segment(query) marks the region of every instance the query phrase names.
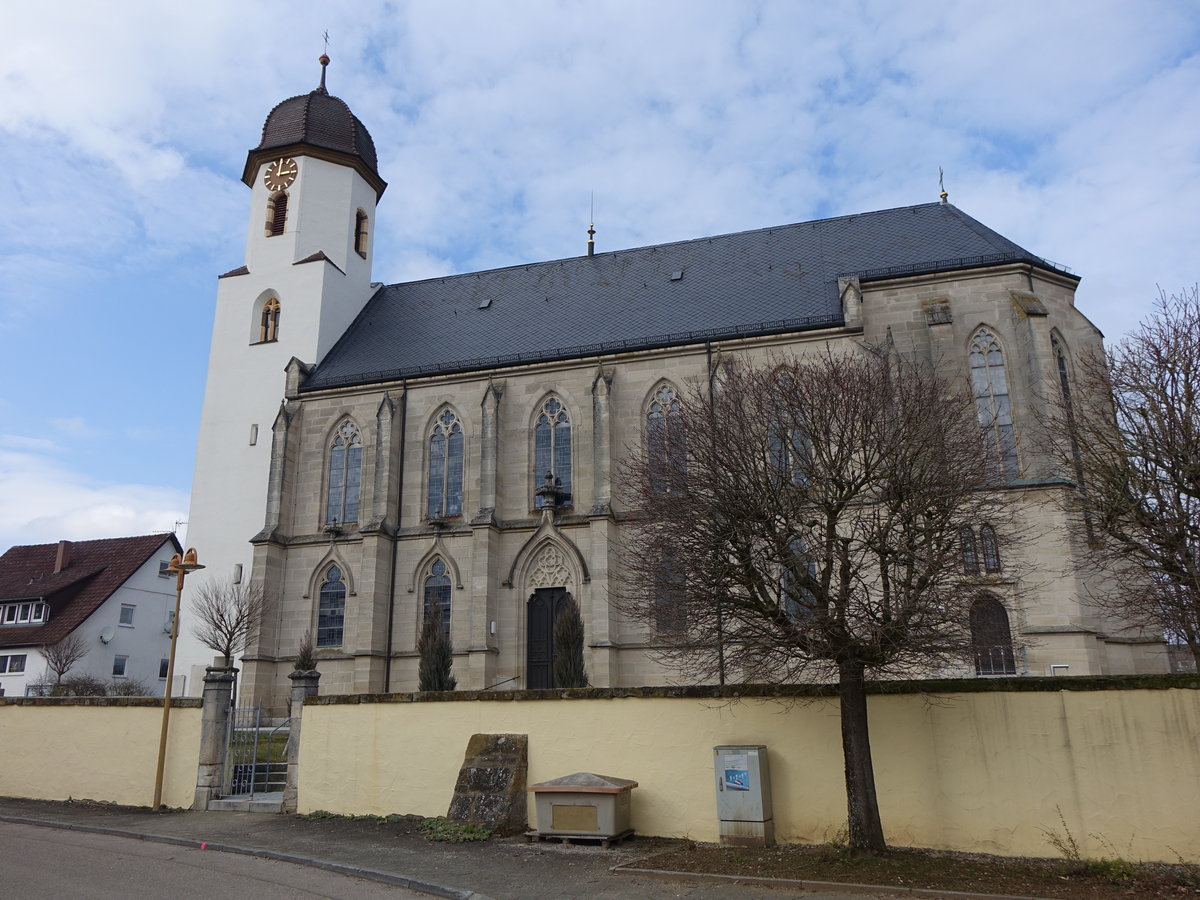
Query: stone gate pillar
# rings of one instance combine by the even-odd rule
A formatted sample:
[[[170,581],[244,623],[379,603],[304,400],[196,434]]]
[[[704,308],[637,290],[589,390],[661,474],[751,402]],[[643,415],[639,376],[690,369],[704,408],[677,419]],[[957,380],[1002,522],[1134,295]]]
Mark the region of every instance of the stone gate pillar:
[[[228,724],[231,700],[236,670],[231,669],[208,667],[204,680],[199,762],[193,809],[206,811],[209,801],[218,797],[223,784],[226,756],[228,748]]]
[[[317,695],[320,675],[318,670],[292,671],[288,676],[292,683],[291,694],[291,715],[286,753],[287,757],[287,779],[282,802],[282,812],[291,813],[296,811],[298,793],[299,767],[298,763],[302,717],[305,698]]]

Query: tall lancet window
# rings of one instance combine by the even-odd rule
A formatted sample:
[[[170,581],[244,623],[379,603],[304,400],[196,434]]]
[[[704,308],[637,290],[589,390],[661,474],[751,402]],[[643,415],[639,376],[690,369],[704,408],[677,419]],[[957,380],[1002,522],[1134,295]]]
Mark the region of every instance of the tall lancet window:
[[[278,340],[278,332],[281,307],[278,298],[269,298],[263,306],[260,322],[260,342],[273,342]]]
[[[281,191],[269,198],[267,211],[266,236],[278,236],[284,233],[287,217],[288,195]]]
[[[685,436],[679,419],[682,411],[682,403],[673,387],[664,384],[657,389],[651,399],[647,409],[647,450],[652,489],[661,493],[682,493],[686,478],[686,447]]]
[[[998,341],[990,331],[981,328],[972,339],[969,352],[971,382],[980,423],[997,475],[1005,480],[1015,479],[1019,474],[1015,435],[1003,353]]]
[[[343,642],[346,588],[340,569],[335,565],[331,565],[327,571],[319,592],[318,619],[316,642],[317,647],[340,646]]]
[[[357,523],[361,481],[362,441],[358,429],[351,421],[347,420],[340,425],[335,433],[330,447],[328,489],[326,524]]]
[[[535,421],[534,440],[535,484],[540,484],[547,472],[551,472],[556,480],[561,501],[565,505],[570,505],[572,490],[572,437],[570,416],[558,397],[549,396],[543,403]],[[544,506],[544,497],[537,496],[534,503],[538,507]]]
[[[444,634],[450,638],[451,624],[451,581],[444,562],[440,558],[432,564],[429,577],[424,581],[424,619],[435,618],[440,620]]]
[[[458,516],[462,514],[464,453],[464,438],[462,426],[453,410],[446,409],[435,420],[429,439],[429,471],[427,501],[427,516],[431,518]]]

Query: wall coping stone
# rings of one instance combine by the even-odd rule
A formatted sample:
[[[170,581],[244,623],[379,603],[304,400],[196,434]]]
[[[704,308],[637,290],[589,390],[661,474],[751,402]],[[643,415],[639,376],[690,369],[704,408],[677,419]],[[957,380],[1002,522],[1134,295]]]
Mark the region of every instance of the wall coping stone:
[[[837,696],[837,684],[741,684],[737,685],[664,686],[494,691],[461,691],[322,695],[306,698],[305,705],[324,705],[488,701],[588,700],[642,698],[739,700],[744,699],[817,699]],[[1200,690],[1200,677],[1196,674],[1163,674],[1159,675],[1025,677],[906,680],[867,682],[867,694],[954,694],[999,692],[1008,693],[1031,692],[1155,690]],[[21,698],[27,700],[52,698]]]
[[[0,706],[55,706],[149,707],[162,709],[162,698],[142,697],[25,697],[0,697]],[[204,702],[199,698],[172,698],[171,707],[175,709],[184,708],[201,708]]]

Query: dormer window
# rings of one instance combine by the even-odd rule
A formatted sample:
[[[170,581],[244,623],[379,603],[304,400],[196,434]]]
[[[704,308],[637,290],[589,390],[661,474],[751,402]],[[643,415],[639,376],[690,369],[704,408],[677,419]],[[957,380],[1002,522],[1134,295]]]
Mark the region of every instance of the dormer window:
[[[355,250],[361,257],[365,259],[367,255],[368,223],[368,218],[366,213],[363,209],[359,208],[356,213],[356,218],[354,240],[354,246]]]
[[[0,606],[0,624],[7,625],[21,625],[40,624],[46,621],[48,617],[48,606],[40,601],[29,600],[27,601]]]
[[[288,194],[281,191],[269,197],[267,209],[266,228],[266,236],[278,236],[284,233],[287,215]]]

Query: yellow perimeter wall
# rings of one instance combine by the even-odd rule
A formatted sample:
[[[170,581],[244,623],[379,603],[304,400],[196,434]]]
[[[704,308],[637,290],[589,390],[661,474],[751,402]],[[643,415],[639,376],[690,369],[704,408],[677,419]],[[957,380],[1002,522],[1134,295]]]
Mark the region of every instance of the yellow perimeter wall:
[[[1196,810],[1200,808],[1200,691],[1192,689],[874,695],[869,699],[875,770],[885,833],[890,844],[1014,855],[1058,856],[1042,829],[1063,831],[1058,809],[1084,855],[1170,861],[1200,860]],[[782,842],[824,842],[844,832],[846,816],[837,700],[781,701],[626,697],[598,699],[413,702],[310,702],[303,709],[299,790],[299,812],[445,815],[469,737],[475,733],[528,733],[530,784],[581,771],[634,779],[632,821],[638,833],[717,841],[712,747],[724,744],[766,744],[769,750],[777,838]]]
[[[19,700],[0,702],[0,735],[3,741],[4,764],[0,767],[0,796],[55,800],[83,798],[137,806],[152,805],[162,717],[161,701],[113,701]],[[192,807],[198,767],[201,711],[197,700],[176,700],[184,707],[171,709],[162,802],[169,807]]]

